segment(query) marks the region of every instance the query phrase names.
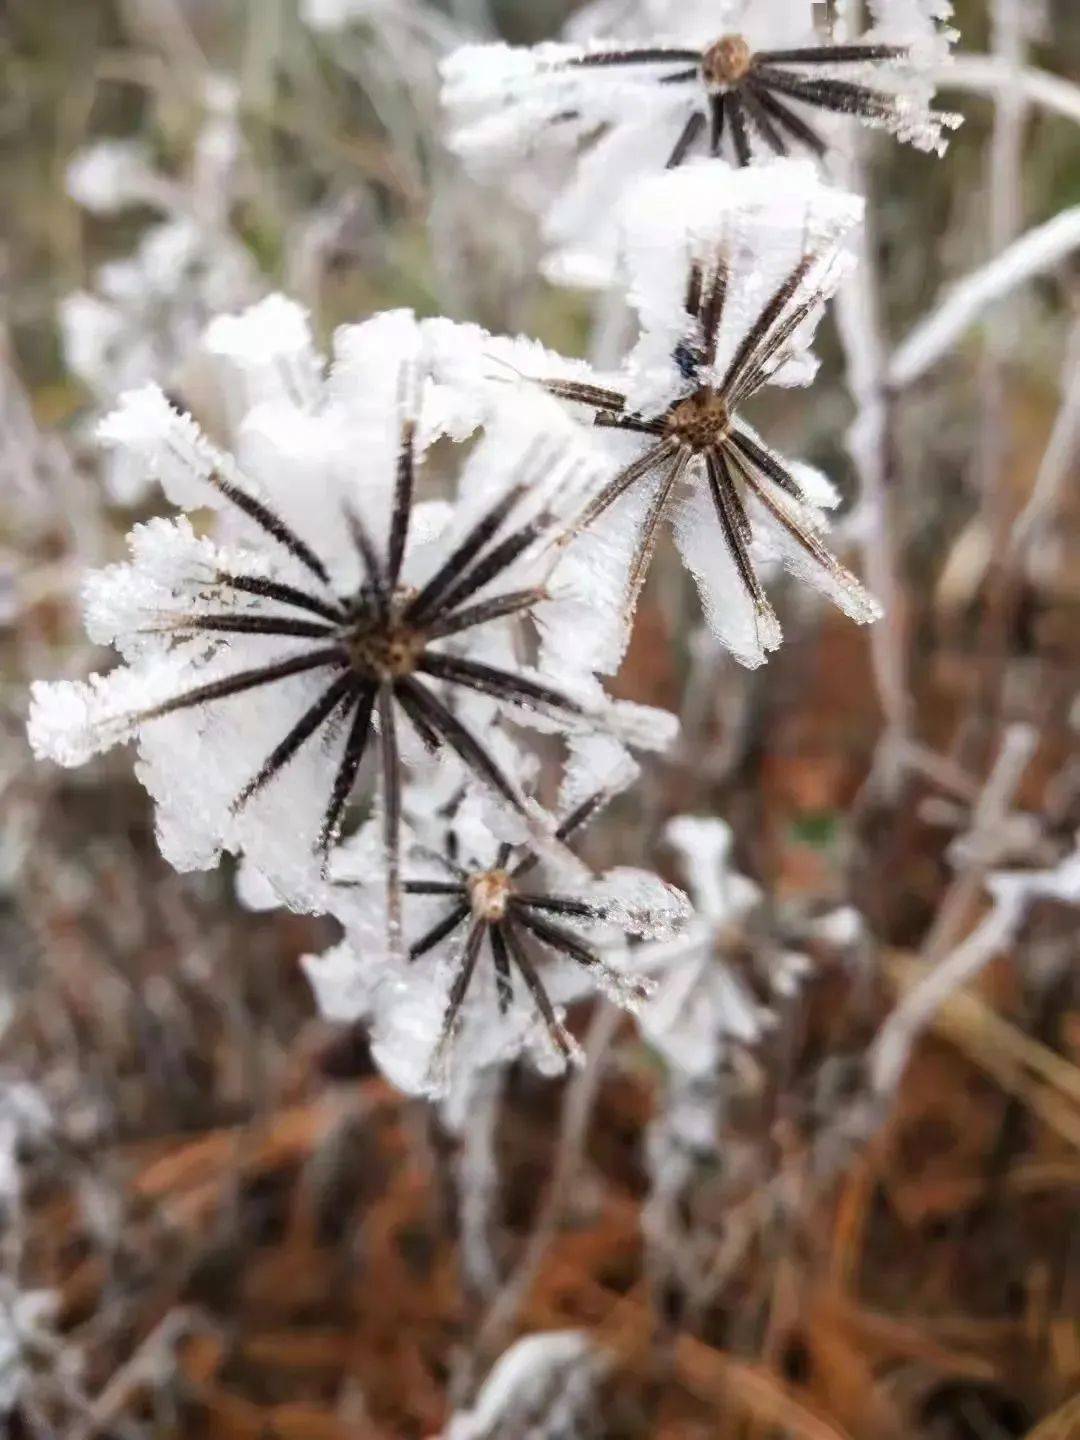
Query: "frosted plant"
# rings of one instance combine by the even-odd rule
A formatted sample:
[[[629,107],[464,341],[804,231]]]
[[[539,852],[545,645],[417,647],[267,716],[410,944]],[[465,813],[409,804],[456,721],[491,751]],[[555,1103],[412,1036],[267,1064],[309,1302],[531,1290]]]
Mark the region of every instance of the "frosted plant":
[[[223,848],[246,853],[286,903],[317,909],[323,893],[321,872],[374,734],[378,730],[388,886],[396,897],[403,753],[450,755],[538,834],[545,827],[466,716],[473,699],[497,710],[508,705],[557,729],[607,723],[611,707],[558,690],[513,660],[513,628],[542,595],[532,557],[548,522],[546,487],[558,491],[559,469],[503,453],[501,491],[473,508],[415,503],[418,458],[433,438],[453,427],[452,402],[429,382],[402,390],[402,374],[422,374],[422,332],[407,312],[395,312],[338,333],[336,366],[320,389],[289,402],[284,389],[253,407],[240,430],[240,459],[216,447],[153,386],[128,395],[101,433],[140,460],[181,507],[224,509],[217,539],[198,535],[187,518],[153,521],[131,532],[132,561],[91,576],[87,586],[88,629],[94,639],[116,646],[126,663],[106,676],[34,686],[29,731],[36,752],[73,766],[119,742],[139,738],[142,779],[158,802],[158,838],[167,857],[181,869],[212,865]],[[253,375],[257,359],[235,333],[216,338]],[[292,355],[292,374],[310,374],[311,356]],[[249,321],[258,335],[266,314],[258,306]]]
[[[35,1354],[53,1357],[58,1349],[58,1342],[52,1330],[52,1322],[58,1308],[59,1298],[54,1292],[43,1290],[19,1290],[8,1278],[0,1277],[0,1417],[9,1421],[33,1375],[31,1361]],[[64,1355],[69,1364],[75,1358],[73,1349],[68,1348]]]
[[[131,255],[100,266],[90,287],[65,296],[58,309],[64,360],[103,410],[113,406],[124,391],[153,379],[168,389],[185,391],[195,379],[192,370],[200,334],[213,315],[251,302],[263,288],[252,255],[228,224],[242,148],[237,115],[238,94],[232,80],[211,75],[202,94],[204,116],[186,172],[177,178],[155,169],[148,147],[136,141],[102,140],[75,156],[68,170],[68,190],[75,201],[95,215],[110,216],[142,204],[165,215],[141,235]],[[144,472],[113,452],[105,469],[105,482],[113,498],[124,504],[140,501],[148,487]]]
[[[589,1440],[604,1433],[599,1410],[599,1390],[613,1363],[583,1331],[553,1331],[519,1339],[498,1360],[471,1409],[454,1414],[443,1433],[444,1440],[507,1440],[511,1436],[525,1440]]]
[[[641,318],[641,337],[621,375],[591,378],[585,366],[559,364],[528,343],[488,343],[489,367],[504,382],[512,367],[572,405],[594,428],[594,440],[618,466],[578,515],[562,543],[591,530],[569,548],[576,574],[612,575],[618,555],[623,614],[631,617],[664,520],[671,519],[683,559],[696,578],[709,627],[743,664],[756,667],[781,642],[781,629],[758,575],[758,563],[776,561],[830,599],[859,624],[878,618],[878,605],[822,542],[823,508],[837,504],[837,493],[818,471],[780,458],[745,419],[744,409],[765,386],[806,384],[816,368],[809,347],[825,303],[850,265],[840,241],[862,212],[858,199],[823,185],[806,162],[780,162],[734,174],[723,167],[679,171],[642,183],[628,206],[626,249],[633,301]],[[593,656],[595,668],[619,662],[622,646],[613,643],[606,658]]]
[[[714,6],[672,7],[665,33],[619,43],[598,38],[582,44],[546,43],[529,50],[497,45],[462,47],[444,63],[444,96],[453,126],[452,145],[483,174],[518,166],[522,157],[579,152],[578,172],[553,204],[545,204],[544,231],[555,252],[552,277],[575,283],[610,283],[610,221],[628,182],[699,156],[722,157],[738,165],[792,152],[824,156],[834,138],[833,119],[848,116],[928,150],[942,151],[944,130],[958,123],[957,117],[931,111],[927,66],[945,54],[951,34],[936,22],[949,8],[933,0],[884,0],[875,7],[876,25],[856,43],[826,44],[812,30],[809,7],[786,0],[722,0]]]
[[[558,1069],[580,1057],[577,1045],[563,1024],[559,1004],[598,990],[635,1012],[652,988],[636,974],[628,940],[673,934],[688,918],[686,897],[650,873],[620,866],[595,877],[571,865],[564,851],[543,859],[532,844],[501,839],[482,791],[456,793],[425,817],[414,817],[412,846],[406,851],[404,890],[410,944],[403,968],[378,952],[380,894],[369,890],[373,836],[362,835],[338,857],[337,871],[354,870],[370,896],[372,912],[348,917],[346,944],[305,962],[323,1012],[338,1020],[372,1019],[375,1058],[401,1088],[441,1093],[470,1074],[505,1061],[527,1048],[544,1069]],[[561,847],[568,847],[636,768],[567,807],[567,797],[592,764],[572,764],[561,798],[564,816],[555,833]],[[503,743],[500,752],[510,771],[523,760]]]

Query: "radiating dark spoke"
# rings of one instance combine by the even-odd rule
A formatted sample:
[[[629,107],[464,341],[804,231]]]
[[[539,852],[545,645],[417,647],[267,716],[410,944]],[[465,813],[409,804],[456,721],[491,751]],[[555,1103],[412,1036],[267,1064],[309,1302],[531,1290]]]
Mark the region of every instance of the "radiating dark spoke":
[[[194,688],[130,717],[134,722],[145,723],[179,711],[230,697],[264,685],[271,684],[314,669],[345,664],[345,657],[339,647],[327,647],[264,666],[236,673]]]
[[[745,167],[751,163],[752,154],[743,105],[737,93],[732,91],[727,96],[727,113],[729,118],[733,145],[737,161],[740,166]]]
[[[221,494],[251,519],[266,533],[290,553],[324,584],[329,584],[329,575],[324,565],[305,542],[277,515],[264,503],[216,471],[212,471],[206,479]]]
[[[559,398],[589,406],[593,408],[617,412],[622,411],[625,405],[625,396],[618,392],[582,382],[566,380],[543,381],[543,388],[549,393]]]
[[[512,958],[520,973],[547,1028],[552,1039],[566,1060],[573,1059],[574,1050],[568,1034],[556,1015],[550,999],[522,940],[513,924],[503,922],[501,929]]]
[[[232,803],[233,812],[238,811],[288,764],[307,740],[321,727],[331,714],[356,688],[356,678],[350,671],[336,680],[308,709],[271,753],[255,776],[246,784]]]
[[[704,279],[702,266],[700,260],[693,258],[690,263],[685,304],[685,308],[688,315],[695,320],[699,319],[703,293],[703,285]]]
[[[751,81],[746,88],[751,91],[759,104],[770,116],[796,140],[820,158],[826,154],[827,148],[826,142],[810,124],[770,93],[768,89]]]
[[[589,823],[610,798],[609,792],[605,789],[600,789],[587,797],[574,808],[560,823],[555,832],[556,841],[564,843]],[[516,881],[535,867],[540,857],[536,852],[530,850],[523,854],[511,873]]]
[[[684,474],[691,458],[691,452],[684,448],[676,456],[668,473],[659,484],[640,527],[634,555],[629,569],[624,602],[625,615],[630,618],[635,610],[649,571],[659,536],[660,525],[667,511],[673,492]]]
[[[429,614],[433,617],[453,611],[510,567],[543,533],[550,523],[549,517],[542,514],[524,524],[516,531],[497,544],[474,564],[471,569],[448,590]]]
[[[482,550],[494,537],[528,489],[526,483],[520,482],[511,487],[476,523],[407,606],[403,615],[406,621],[419,624],[428,618],[442,602],[447,591],[457,584]]]
[[[798,290],[815,259],[814,255],[806,255],[780,285],[763,308],[736,350],[720,388],[722,394],[729,395],[748,363],[763,343],[767,343],[770,332]]]
[[[768,66],[776,64],[819,64],[823,65],[893,60],[906,58],[910,52],[907,46],[878,44],[849,44],[782,50],[764,50],[756,52],[754,58],[755,66]]]
[[[350,505],[345,505],[346,520],[354,546],[361,561],[362,568],[375,595],[380,613],[384,617],[389,614],[391,593],[375,543],[367,526],[358,512]]]
[[[806,79],[778,70],[761,68],[756,73],[760,82],[770,88],[830,111],[869,118],[889,119],[896,113],[896,101],[887,94],[868,87],[837,80],[825,79],[816,80]]]
[[[410,676],[398,683],[398,694],[407,693],[433,729],[439,732],[467,767],[485,784],[497,794],[518,814],[528,818],[528,810],[516,789],[493,756],[440,699]]]
[[[625,415],[600,412],[594,418],[594,425],[599,428],[609,428],[629,431],[637,434],[659,436],[664,435],[664,425],[662,419],[647,420],[638,415]]]
[[[490,935],[495,973],[497,1001],[500,1014],[505,1015],[508,1011],[513,999],[513,985],[510,967],[510,959],[501,924],[494,924],[491,928]]]
[[[775,519],[821,567],[845,584],[857,588],[861,588],[857,579],[832,554],[813,530],[808,526],[781,501],[759,482],[755,476],[749,475],[748,481],[757,496]]]
[[[418,880],[405,881],[403,887],[404,893],[411,895],[438,896],[462,896],[464,892],[464,884],[444,881]]]
[[[724,538],[744,588],[758,611],[765,614],[770,608],[754,569],[748,550],[748,544],[752,533],[743,508],[738,499],[730,473],[726,468],[723,457],[710,452],[707,458],[707,468],[710,488],[715,510],[723,532]]]
[[[418,709],[409,693],[399,683],[395,685],[395,696],[405,712],[409,722],[418,735],[429,754],[434,754],[441,748],[442,739],[438,732],[432,728],[425,715]]]
[[[666,440],[660,444],[649,449],[606,484],[560,538],[560,543],[565,544],[590,526],[612,505],[637,482],[663,464],[674,455],[678,447],[675,441]]]
[[[749,357],[741,375],[737,377],[729,396],[729,403],[734,408],[763,385],[776,368],[775,364],[770,368],[769,363],[782,352],[783,347],[799,327],[822,302],[820,289],[816,286],[781,322],[762,342],[753,356]]]
[[[418,662],[418,670],[452,684],[461,685],[526,708],[539,708],[564,716],[580,716],[585,713],[579,704],[553,687],[537,682],[517,673],[464,658],[428,652]]]
[[[442,638],[531,609],[546,598],[546,590],[534,587],[497,596],[447,615],[442,615],[425,630],[430,639]]]
[[[698,50],[662,47],[638,48],[598,52],[572,58],[564,63],[571,68],[592,68],[613,66],[663,64],[669,63],[694,64],[697,75],[702,54]]]
[[[726,97],[722,94],[715,94],[710,97],[710,138],[709,145],[710,155],[714,158],[720,157],[724,131],[726,114]]]
[[[752,87],[746,86],[741,91],[743,103],[752,122],[767,144],[776,154],[783,156],[788,153],[787,143]]]
[[[399,582],[412,510],[415,475],[415,420],[408,415],[402,422],[395,478],[395,487],[387,554],[387,584],[392,595]]]
[[[488,927],[487,922],[481,918],[476,918],[470,927],[456,973],[449,992],[440,1036],[433,1059],[433,1064],[438,1064],[455,1032],[457,1019],[471,983],[484,937]]]
[[[471,909],[467,903],[463,903],[452,910],[410,946],[408,957],[410,961],[415,961],[431,950],[455,931],[469,915]]]
[[[744,464],[740,468],[747,466],[759,468],[766,476],[794,498],[801,501],[804,497],[800,488],[794,478],[776,458],[759,445],[746,433],[740,429],[734,427],[729,433],[727,439],[727,449],[729,453],[733,447]]]
[[[393,689],[386,683],[378,689],[377,702],[379,720],[382,781],[383,836],[386,871],[387,930],[390,948],[395,954],[401,951],[403,943],[403,913],[401,882],[401,823],[402,813],[401,778],[401,760],[397,739]]]
[[[597,908],[584,901],[566,897],[539,894],[519,893],[513,897],[513,906],[521,905],[529,909],[536,909],[562,916],[597,919]]]
[[[659,84],[666,86],[684,84],[698,79],[700,75],[700,68],[696,66],[688,69],[678,71],[660,78]]]
[[[603,963],[597,951],[576,934],[562,926],[552,923],[539,914],[526,910],[514,914],[516,919],[549,947],[587,968],[599,967]]]
[[[308,611],[337,625],[344,620],[344,611],[339,604],[321,600],[296,587],[263,577],[234,575],[222,573],[217,576],[216,583],[222,586]]]
[[[727,296],[730,274],[728,263],[723,256],[717,256],[707,297],[704,302],[701,314],[701,322],[705,343],[705,363],[710,366],[715,364],[720,328]]]
[[[694,110],[688,119],[668,159],[666,168],[671,169],[677,168],[682,163],[705,128],[706,124],[706,116],[701,110]]]
[[[140,632],[164,634],[181,632],[239,634],[292,638],[329,639],[335,632],[331,625],[284,616],[250,614],[242,613],[172,616],[162,625],[146,627]]]
[[[373,683],[368,683],[358,690],[355,711],[324,816],[317,848],[325,855],[335,837],[358,772],[370,734],[376,687]]]

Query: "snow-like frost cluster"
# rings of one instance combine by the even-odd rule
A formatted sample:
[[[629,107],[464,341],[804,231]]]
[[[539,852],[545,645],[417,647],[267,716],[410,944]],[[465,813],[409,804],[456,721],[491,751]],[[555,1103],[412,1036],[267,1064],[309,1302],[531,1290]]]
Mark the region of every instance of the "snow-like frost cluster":
[[[838,499],[826,477],[777,453],[745,410],[762,389],[811,383],[817,322],[853,262],[846,245],[863,201],[825,182],[819,165],[847,117],[937,150],[950,117],[932,115],[927,75],[949,46],[945,0],[879,0],[869,32],[833,43],[789,0],[725,0],[713,5],[596,0],[564,41],[521,51],[493,45],[461,48],[444,65],[455,145],[480,172],[513,174],[530,201],[544,206],[554,274],[622,284],[640,323],[636,344],[606,373],[525,339],[396,310],[338,330],[329,362],[315,350],[306,313],[278,294],[236,313],[258,283],[228,227],[226,176],[240,154],[233,92],[210,95],[190,186],[158,174],[138,147],[114,142],[82,155],[70,172],[71,192],[90,210],[149,202],[168,218],[64,311],[70,361],[101,399],[120,398],[99,433],[127,495],[156,484],[178,514],[134,527],[128,559],[87,579],[87,632],[121,659],[110,673],[35,685],[28,728],[35,752],[69,766],[133,740],[164,853],[180,870],[212,866],[224,851],[240,856],[242,897],[335,916],[342,940],[304,965],[324,1015],[369,1027],[375,1059],[400,1087],[464,1103],[479,1075],[524,1054],[550,1073],[579,1058],[566,1007],[599,992],[634,1013],[673,1077],[669,1103],[690,1132],[706,1122],[702,1101],[732,1051],[757,1045],[802,981],[805,957],[773,948],[766,975],[728,964],[727,946],[759,905],[756,887],[730,870],[731,835],[720,821],[681,819],[668,828],[696,905],[652,873],[617,864],[595,874],[578,854],[578,831],[638,774],[630,750],[663,750],[676,731],[673,716],[607,696],[601,678],[618,670],[655,548],[670,527],[713,633],[744,666],[762,665],[782,634],[765,582],[783,569],[865,624],[879,607],[825,544],[825,513]],[[435,12],[362,0],[310,0],[308,23],[426,26]],[[210,435],[165,392],[192,365],[213,397]],[[537,733],[562,749],[558,798],[538,757]]]
[[[551,279],[575,285],[611,284],[619,200],[633,181],[667,168],[720,160],[743,167],[790,153],[826,157],[852,119],[939,154],[958,117],[931,110],[931,68],[945,57],[953,33],[943,24],[950,8],[937,0],[882,0],[873,8],[875,24],[854,42],[834,43],[814,32],[809,6],[786,0],[722,0],[714,5],[655,3],[635,10],[636,23],[621,20],[618,0],[601,0],[600,29],[586,38],[587,17],[578,17],[572,39],[523,49],[500,44],[462,46],[443,63],[444,96],[455,148],[482,177],[527,177],[518,187],[522,201],[542,213]],[[559,160],[574,173],[553,195],[530,182],[538,167],[557,169]],[[645,15],[656,20],[652,34],[640,28]]]

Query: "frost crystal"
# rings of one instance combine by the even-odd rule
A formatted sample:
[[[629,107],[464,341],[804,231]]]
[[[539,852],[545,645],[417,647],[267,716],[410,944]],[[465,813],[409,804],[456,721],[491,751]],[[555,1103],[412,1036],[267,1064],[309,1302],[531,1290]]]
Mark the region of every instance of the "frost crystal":
[[[576,176],[545,214],[545,234],[556,254],[553,276],[577,284],[603,281],[611,236],[602,233],[629,181],[702,156],[722,157],[739,165],[791,153],[827,154],[834,117],[853,117],[927,150],[943,150],[943,131],[959,122],[956,117],[930,111],[926,66],[946,52],[951,33],[935,25],[927,6],[880,4],[875,28],[853,43],[825,44],[809,24],[809,9],[786,0],[722,0],[714,6],[671,6],[667,32],[621,43],[597,38],[582,44],[546,43],[529,50],[496,45],[462,47],[444,65],[445,101],[455,128],[451,143],[476,167],[487,172],[509,167],[530,152],[581,153]]]
[[[336,366],[324,382],[290,322],[278,350],[286,365],[273,382],[256,343],[268,322],[265,303],[242,321],[218,326],[212,337],[261,398],[243,419],[238,457],[217,448],[153,386],[130,394],[103,427],[104,438],[144,465],[177,506],[223,510],[216,539],[197,535],[187,519],[155,520],[131,532],[132,561],[92,576],[86,588],[88,628],[95,641],[113,644],[127,663],[105,677],[34,686],[30,737],[36,752],[72,766],[120,741],[139,738],[142,780],[158,802],[158,831],[164,853],[181,869],[207,867],[225,849],[245,853],[287,904],[317,908],[323,893],[322,871],[372,739],[378,732],[390,931],[399,925],[398,853],[403,761],[437,755],[479,781],[531,833],[542,839],[551,828],[499,763],[479,728],[507,706],[556,730],[602,726],[617,712],[590,693],[571,694],[515,661],[514,628],[542,596],[537,550],[550,520],[546,497],[560,489],[559,465],[504,462],[502,491],[471,505],[415,504],[417,465],[424,446],[453,425],[452,404],[424,375],[422,330],[407,312],[394,312],[338,334]]]
[[[652,989],[633,972],[635,951],[626,946],[631,937],[671,936],[686,920],[689,906],[681,893],[645,872],[619,868],[595,878],[570,870],[563,852],[543,865],[534,845],[497,838],[482,791],[456,794],[427,817],[414,817],[413,843],[406,851],[404,888],[409,942],[407,964],[395,966],[390,957],[373,958],[371,940],[379,932],[378,897],[372,894],[367,916],[358,907],[346,923],[347,942],[325,956],[305,962],[323,1012],[345,1021],[365,1017],[373,1029],[375,1058],[401,1088],[442,1094],[450,1084],[466,1084],[469,1075],[530,1049],[540,1067],[554,1071],[579,1058],[578,1046],[564,1026],[560,1005],[599,989],[620,1005],[637,1011]],[[598,790],[572,808],[555,833],[565,847],[599,811],[611,792]],[[339,867],[364,878],[369,873],[372,836],[363,834],[340,855]],[[369,889],[361,882],[339,881],[347,892]],[[513,749],[501,751],[507,770],[515,767]]]
[[[859,624],[878,618],[878,605],[822,543],[823,509],[836,503],[834,490],[817,471],[782,460],[742,417],[743,407],[767,384],[805,384],[814,373],[810,342],[826,301],[849,266],[841,239],[861,215],[861,201],[823,185],[806,162],[782,161],[738,173],[721,166],[693,167],[644,182],[632,196],[625,245],[642,337],[618,377],[591,376],[583,366],[552,365],[529,343],[487,347],[493,369],[512,363],[592,423],[592,444],[610,456],[607,474],[562,540],[569,550],[554,587],[556,605],[544,609],[544,624],[565,635],[601,592],[615,602],[612,621],[591,625],[592,640],[581,641],[593,670],[616,666],[663,521],[672,520],[678,547],[697,581],[709,627],[743,664],[756,667],[781,641],[780,627],[757,574],[759,563],[776,561],[829,598]]]
[[[597,1390],[611,1363],[583,1332],[557,1331],[523,1338],[503,1354],[489,1376],[473,1408],[453,1416],[444,1432],[444,1440],[509,1440],[510,1436],[524,1440],[585,1440],[600,1433],[596,1412]]]

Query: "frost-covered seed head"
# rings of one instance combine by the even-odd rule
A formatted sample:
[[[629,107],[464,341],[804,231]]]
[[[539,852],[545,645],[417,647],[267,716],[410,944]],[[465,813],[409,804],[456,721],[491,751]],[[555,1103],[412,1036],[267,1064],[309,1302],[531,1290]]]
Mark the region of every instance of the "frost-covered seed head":
[[[749,72],[753,58],[751,48],[745,37],[739,34],[727,34],[707,47],[703,54],[702,70],[706,85],[712,89],[721,89],[738,83],[744,79]]]
[[[674,405],[664,421],[667,434],[694,453],[703,454],[726,440],[731,427],[731,416],[724,396],[707,385]]]
[[[504,919],[515,887],[512,877],[506,869],[498,868],[491,870],[479,872],[469,876],[466,882],[472,913],[475,918],[487,921],[500,921]]]

